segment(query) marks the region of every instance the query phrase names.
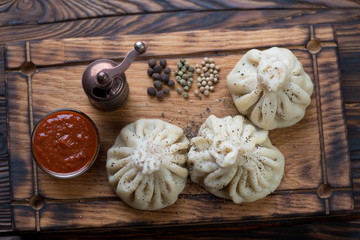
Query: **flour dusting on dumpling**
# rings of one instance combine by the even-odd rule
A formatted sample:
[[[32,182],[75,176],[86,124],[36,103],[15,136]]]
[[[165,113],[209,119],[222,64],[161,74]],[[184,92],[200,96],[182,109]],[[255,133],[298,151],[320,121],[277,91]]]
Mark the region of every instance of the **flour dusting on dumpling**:
[[[172,204],[178,199],[178,195],[182,192],[185,186],[188,173],[186,168],[187,154],[189,147],[189,142],[182,129],[174,125],[158,119],[141,119],[124,127],[116,139],[115,144],[108,150],[106,167],[108,175],[109,182],[119,197],[127,204],[137,209],[146,210],[154,210],[166,207]]]

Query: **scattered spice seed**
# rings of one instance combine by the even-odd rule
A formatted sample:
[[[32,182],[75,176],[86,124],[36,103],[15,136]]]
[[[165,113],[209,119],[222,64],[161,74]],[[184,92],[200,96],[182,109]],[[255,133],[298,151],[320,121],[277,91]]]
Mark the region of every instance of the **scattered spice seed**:
[[[154,81],[154,86],[157,90],[161,90],[162,88],[162,82],[158,80]]]
[[[153,80],[159,80],[160,78],[160,74],[158,73],[153,73],[152,76]]]
[[[156,89],[155,91],[154,87],[148,87],[147,92],[147,94],[151,96],[155,96],[156,94]]]
[[[202,61],[201,60],[201,65],[197,64],[195,70],[196,74],[201,76],[197,78],[197,85],[201,93],[202,93],[206,96],[210,96],[210,92],[214,92],[215,90],[215,86],[219,81],[219,76],[220,66],[216,65],[214,59],[212,58],[204,57]]]
[[[149,67],[147,71],[148,76],[152,78],[154,81],[154,86],[152,87],[148,87],[147,92],[149,96],[156,96],[160,101],[166,93],[166,95],[170,95],[170,89],[166,87],[163,87],[163,84],[165,84],[169,87],[173,87],[176,83],[174,81],[169,79],[170,78],[171,70],[167,65],[166,67],[167,63],[166,59],[161,59],[159,63],[161,65],[157,65],[157,63],[155,59],[150,59],[148,62]]]
[[[149,68],[147,71],[148,76],[150,76],[151,77],[154,72],[154,69],[153,68]]]
[[[191,66],[190,65],[184,58],[181,58],[177,66],[179,70],[180,71],[175,71],[175,78],[178,83],[182,86],[184,91],[183,96],[184,98],[188,98],[189,96],[187,92],[190,89],[193,82],[193,73],[195,70],[195,68]],[[180,88],[177,89],[178,94],[182,94],[182,89]]]
[[[158,99],[162,99],[164,95],[164,92],[161,90],[157,92],[156,95],[156,96]]]
[[[171,73],[171,69],[169,67],[165,67],[163,71],[164,71],[164,73],[169,75]]]
[[[169,95],[170,93],[170,89],[168,88],[163,88],[163,90],[161,90],[165,93],[163,94]]]
[[[151,59],[148,61],[148,65],[152,68],[156,65],[156,60],[155,59]]]
[[[167,83],[169,79],[169,75],[164,73],[160,75],[160,80],[165,83]]]
[[[162,59],[160,60],[160,64],[164,69],[166,67],[167,63],[166,59]]]
[[[155,73],[161,73],[162,69],[163,68],[159,65],[155,65],[153,68]]]
[[[173,80],[169,80],[167,83],[168,86],[170,87],[174,87],[175,86],[175,82]]]

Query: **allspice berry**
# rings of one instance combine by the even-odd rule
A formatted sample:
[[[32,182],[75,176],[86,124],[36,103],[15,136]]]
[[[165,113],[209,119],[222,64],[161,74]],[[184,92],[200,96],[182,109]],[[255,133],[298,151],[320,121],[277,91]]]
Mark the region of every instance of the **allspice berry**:
[[[154,81],[154,86],[157,90],[161,90],[162,88],[162,82],[158,80]]]
[[[156,97],[159,99],[163,98],[164,94],[165,93],[161,90],[162,91],[158,91],[156,94]]]
[[[147,71],[148,76],[150,76],[151,77],[154,72],[154,69],[153,68],[149,68]]]
[[[155,96],[156,94],[156,89],[155,91],[154,87],[148,87],[147,92],[147,94],[151,96]]]
[[[175,86],[175,82],[173,80],[169,80],[167,83],[168,86],[170,87],[174,87]]]
[[[164,69],[166,67],[167,63],[166,59],[162,59],[160,60],[160,64]]]
[[[154,59],[150,59],[148,62],[149,67],[153,68],[156,64],[156,60]]]

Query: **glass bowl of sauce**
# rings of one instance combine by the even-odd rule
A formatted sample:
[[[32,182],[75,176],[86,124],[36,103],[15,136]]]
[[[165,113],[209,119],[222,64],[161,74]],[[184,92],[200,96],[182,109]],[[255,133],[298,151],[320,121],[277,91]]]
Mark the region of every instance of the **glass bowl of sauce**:
[[[94,122],[85,114],[77,110],[71,109],[59,109],[45,115],[37,124],[32,132],[31,145],[32,154],[35,160],[44,171],[57,178],[72,178],[80,175],[89,169],[96,159],[100,148],[100,140],[97,128]]]

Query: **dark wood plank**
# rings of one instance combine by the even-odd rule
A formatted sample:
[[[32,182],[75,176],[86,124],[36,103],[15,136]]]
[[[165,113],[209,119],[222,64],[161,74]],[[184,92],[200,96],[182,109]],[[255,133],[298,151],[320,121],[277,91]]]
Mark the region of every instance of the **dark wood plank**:
[[[188,226],[180,226],[145,228],[127,229],[115,230],[109,233],[90,233],[85,230],[80,232],[83,234],[71,233],[59,233],[59,232],[43,234],[22,234],[23,239],[52,239],[56,240],[65,239],[71,240],[100,239],[154,239],[317,239],[321,240],[325,239],[334,240],[355,240],[359,239],[360,233],[360,220],[350,220],[345,222],[338,219],[332,219],[328,220],[320,219],[313,219],[313,221],[300,221],[296,224],[288,220],[280,221],[276,223],[270,223],[264,222],[255,226],[251,223],[238,224],[234,223]]]
[[[141,14],[148,14],[162,12],[193,11],[223,10],[240,9],[317,9],[346,8],[360,8],[359,2],[352,0],[345,0],[340,2],[328,0],[320,0],[315,3],[312,1],[283,1],[279,0],[265,1],[248,1],[222,0],[208,1],[204,0],[196,1],[192,0],[178,1],[174,0],[163,2],[165,1],[153,0],[144,2],[139,0],[133,1],[118,1],[114,0],[108,1],[94,0],[96,1],[76,0],[43,1],[39,0],[23,1],[10,0],[0,5],[0,26],[9,26],[31,24],[41,24],[102,17]]]
[[[267,48],[274,46],[287,46],[290,42],[292,46],[305,46],[309,40],[309,28],[304,26],[302,27],[276,28],[259,30],[235,31],[223,31],[219,32],[199,31],[181,32],[180,34],[168,33],[164,33],[153,35],[128,35],[121,37],[75,38],[60,40],[51,40],[29,41],[29,54],[31,57],[31,62],[37,66],[44,67],[53,65],[70,64],[81,62],[86,63],[100,58],[119,59],[123,58],[129,50],[133,48],[134,41],[145,39],[149,47],[146,53],[139,58],[166,55],[167,57],[199,55],[205,52],[211,54],[215,52],[236,52],[242,49],[248,49],[260,47]],[[25,55],[26,51],[24,42],[16,43],[12,44],[7,44],[6,64],[6,68],[20,68],[26,59]],[[228,39],[234,36],[239,36],[234,40],[232,45],[221,39]],[[254,34],[261,34],[262,38],[254,38]],[[283,34],[284,30],[288,33],[285,37]],[[211,53],[209,51],[209,45],[211,48]],[[202,45],[198,44],[200,41]]]
[[[122,16],[99,18],[95,18],[84,20],[34,25],[9,26],[0,28],[1,39],[0,44],[18,41],[25,41],[35,39],[82,37],[109,36],[129,34],[156,33],[163,33],[177,31],[208,29],[224,29],[257,28],[262,27],[266,28],[280,26],[289,26],[309,24],[337,23],[339,24],[350,21],[355,21],[360,19],[360,13],[359,9],[326,9],[322,10],[292,9],[286,11],[275,9],[270,11],[255,10],[237,11],[209,11],[192,13],[187,11]]]
[[[17,169],[11,172],[11,185],[13,189],[18,189],[15,191],[11,191],[12,195],[12,200],[19,200],[30,199],[35,193],[33,187],[34,182],[33,169],[33,161],[30,152],[30,119],[28,96],[28,86],[27,77],[20,73],[14,72],[7,74],[7,84],[8,112],[8,124],[9,142],[11,142],[9,149],[9,159],[11,159],[11,169]]]
[[[340,24],[336,24],[335,29],[339,46],[339,55],[341,74],[343,91],[344,101],[345,103],[349,102],[350,103],[360,102],[360,82],[358,77],[360,74],[360,35],[360,31],[359,24],[348,24],[344,25]]]
[[[5,47],[2,45],[0,45],[0,213],[0,232],[12,231],[11,216],[12,216],[11,207],[11,197],[10,178],[9,161],[8,145],[7,138],[8,140],[7,124],[7,110],[6,89],[4,55],[5,51]]]
[[[317,66],[319,77],[319,91],[321,98],[320,105],[316,106],[321,110],[321,119],[318,120],[322,122],[324,134],[324,156],[327,168],[326,169],[327,180],[330,185],[336,187],[342,187],[341,184],[346,183],[346,187],[351,184],[350,173],[351,168],[349,159],[340,163],[339,159],[349,158],[348,145],[346,134],[345,117],[343,109],[343,103],[341,97],[341,92],[339,78],[336,52],[336,48],[323,48],[317,55]],[[331,133],[325,130],[328,129],[332,129]],[[342,177],[346,177],[347,179],[338,180]]]

